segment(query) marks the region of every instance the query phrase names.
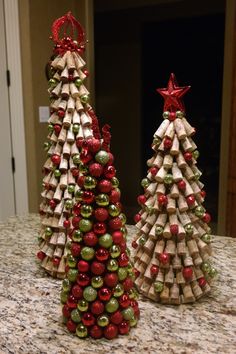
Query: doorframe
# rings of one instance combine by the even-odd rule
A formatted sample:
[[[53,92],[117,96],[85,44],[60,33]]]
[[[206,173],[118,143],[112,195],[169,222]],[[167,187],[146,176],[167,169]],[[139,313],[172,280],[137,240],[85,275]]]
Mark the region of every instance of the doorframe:
[[[28,198],[27,173],[25,139],[24,113],[23,102],[22,78],[21,61],[20,39],[19,22],[18,0],[3,0],[4,8],[6,42],[7,62],[7,66],[10,73],[10,84],[9,88],[10,108],[11,131],[13,156],[15,161],[15,170],[14,174],[15,186],[15,204],[16,214],[23,214],[28,213]]]

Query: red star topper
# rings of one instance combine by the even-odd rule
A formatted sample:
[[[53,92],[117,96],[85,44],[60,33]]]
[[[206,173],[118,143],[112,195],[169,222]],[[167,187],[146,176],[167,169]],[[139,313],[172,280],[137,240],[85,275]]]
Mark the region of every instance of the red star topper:
[[[161,94],[163,97],[165,102],[164,103],[164,111],[175,112],[179,110],[183,112],[185,111],[184,102],[183,104],[182,98],[186,92],[190,89],[190,86],[180,87],[179,87],[174,74],[172,72],[171,74],[168,83],[167,88],[165,88],[157,89],[157,92]]]

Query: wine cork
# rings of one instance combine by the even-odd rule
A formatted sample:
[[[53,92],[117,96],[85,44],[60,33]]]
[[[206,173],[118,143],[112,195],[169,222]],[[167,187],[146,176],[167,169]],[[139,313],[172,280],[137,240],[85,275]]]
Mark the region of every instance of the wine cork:
[[[76,67],[74,59],[72,52],[68,51],[66,53],[66,62],[69,72],[73,72],[76,68]]]
[[[156,225],[154,224],[151,229],[149,233],[149,237],[151,237],[153,239],[157,238],[155,237],[155,233]]]
[[[180,194],[178,200],[177,198],[177,203],[179,211],[182,213],[188,210],[188,205],[185,198],[184,198],[182,194]]]
[[[194,194],[197,194],[201,192],[201,190],[198,185],[195,181],[191,181],[191,187],[193,190]]]
[[[55,189],[57,187],[58,183],[58,181],[54,174],[52,174],[52,175],[49,182],[50,186]]]
[[[40,195],[41,195],[42,198],[46,198],[47,191],[45,190],[43,190]]]
[[[155,161],[155,156],[152,156],[151,158],[147,160],[147,165],[148,167],[152,167],[153,165],[154,159]]]
[[[160,213],[157,218],[156,223],[156,225],[162,226],[164,228],[165,225],[167,220],[167,214],[163,213]]]
[[[62,86],[61,93],[62,98],[67,100],[69,98],[70,94],[70,87],[68,83],[64,83]]]
[[[146,268],[146,267],[149,263],[151,259],[151,258],[148,253],[144,252],[143,253],[140,259],[142,263],[143,262],[145,265],[145,270]]]
[[[175,133],[174,138],[172,144],[172,146],[170,150],[170,154],[175,156],[176,155],[180,154],[179,153],[179,141],[177,136]]]
[[[169,155],[165,155],[163,163],[164,168],[169,169],[171,169],[173,162],[173,156],[172,156],[168,154]]]
[[[147,187],[145,191],[150,195],[154,195],[154,194],[156,191],[157,186],[157,182],[155,183],[149,183],[151,184]]]
[[[148,298],[149,298],[154,301],[159,302],[160,297],[159,296],[155,291],[154,286],[152,285],[149,290],[148,295],[147,294]]]
[[[60,155],[62,151],[62,147],[59,143],[58,141],[56,145],[55,144],[54,154]]]
[[[51,124],[58,124],[58,122],[61,126],[61,123],[59,119],[58,121],[58,117],[56,113],[54,111],[50,116],[48,120],[48,123]]]
[[[207,252],[208,246],[206,243],[199,238],[199,239],[196,240],[198,247],[199,251],[200,249],[201,254]]]
[[[58,71],[57,70],[53,76],[53,80],[54,78],[58,83],[60,80],[60,75]]]
[[[176,273],[176,283],[179,284],[185,284],[185,280],[182,273],[182,270],[177,270]]]
[[[66,66],[63,70],[61,74],[60,79],[61,79],[63,83],[67,83],[68,81],[69,74],[67,66]]]
[[[47,190],[46,199],[50,200],[53,199],[54,191],[53,190],[49,190],[48,192]]]
[[[49,156],[53,155],[55,150],[55,145],[51,145],[47,153],[48,153]]]
[[[62,156],[61,161],[59,167],[60,171],[64,171],[68,169],[68,160]]]
[[[67,111],[66,112],[65,116],[63,120],[63,125],[65,128],[69,128],[71,124],[72,120],[72,114]]]
[[[164,282],[164,274],[165,274],[163,269],[161,268],[160,267],[156,278],[157,283],[158,282]]]
[[[174,281],[170,289],[170,299],[172,304],[176,304],[176,305],[180,304],[179,290],[179,286],[176,283],[176,281]]]
[[[160,145],[157,145],[153,146],[152,144],[152,148],[155,152],[156,151],[160,153],[164,153],[165,149],[164,144],[164,139],[163,139]]]
[[[174,182],[176,183],[183,179],[183,177],[182,173],[177,164],[177,163],[174,162],[172,168],[172,173]]]
[[[142,284],[140,289],[143,294],[147,295],[151,286],[151,282],[146,279],[145,278]]]
[[[169,285],[172,285],[174,282],[174,274],[172,266],[171,265],[165,275],[165,283]]]
[[[67,184],[70,185],[75,185],[76,183],[75,178],[72,173],[71,170],[68,170],[67,175]]]
[[[82,125],[85,126],[90,126],[92,122],[91,117],[87,114],[85,112],[81,112],[80,118],[81,122]]]
[[[154,203],[156,198],[154,196],[150,196],[150,198],[149,196],[145,203],[146,206],[151,208],[152,206],[153,208]]]
[[[191,223],[191,221],[187,213],[186,212],[180,213],[178,210],[177,212],[178,218],[182,224],[184,226]]]
[[[63,248],[58,246],[55,248],[55,250],[53,256],[56,257],[61,258],[61,257],[63,253]]]
[[[74,163],[72,157],[70,157],[69,162],[69,169],[72,170],[77,168],[77,167]]]
[[[68,100],[67,106],[67,110],[68,112],[73,114],[75,109],[75,100],[70,96]]]
[[[83,96],[84,95],[89,95],[89,92],[86,87],[82,84],[79,89],[79,97]]]
[[[53,199],[59,202],[60,200],[61,202],[63,192],[60,188],[60,185],[58,185],[55,192],[53,196]]]
[[[173,239],[169,239],[166,241],[166,245],[165,252],[171,255],[172,256],[174,256],[176,252],[176,244],[174,240]]]
[[[57,205],[55,209],[54,210],[54,214],[58,216],[60,216],[63,210],[64,206],[64,202],[62,199]]]
[[[54,100],[53,100],[50,105],[50,108],[55,111],[57,111],[58,110],[61,99],[62,98],[58,98]]]
[[[193,302],[195,301],[195,297],[194,296],[190,285],[188,284],[184,284],[186,285],[182,285],[182,289],[184,297],[184,302],[186,303]]]
[[[208,283],[207,282],[203,289],[204,294],[208,294],[211,290],[211,289]]]
[[[181,151],[180,151],[176,158],[177,164],[180,169],[185,169],[187,166],[187,164]]]
[[[66,53],[62,56],[64,57],[59,58],[59,60],[57,60],[55,67],[56,68],[60,70],[63,70],[66,65]]]
[[[167,119],[164,119],[160,126],[159,127],[154,134],[154,137],[159,137],[161,139],[163,138],[168,127],[170,123],[171,122]]]
[[[164,167],[165,166],[162,166],[157,173],[155,177],[155,180],[158,182],[163,182],[164,179],[167,173],[167,172]]]
[[[188,179],[184,178],[183,179],[186,185],[186,187],[184,191],[184,194],[187,198],[187,196],[195,194],[194,193],[194,192],[191,186],[187,180]]]
[[[191,143],[193,151],[194,150],[198,149],[197,148],[197,146],[191,137],[188,138],[190,143]]]
[[[72,120],[73,122],[73,124],[80,124],[81,123],[80,118],[80,117],[79,113],[75,110],[73,114]]]
[[[54,250],[52,246],[48,246],[46,251],[45,253],[50,259],[53,255],[53,252]]]
[[[185,256],[187,251],[186,244],[185,245],[185,240],[181,240],[180,242],[177,242],[177,254],[180,256]]]
[[[145,244],[144,244],[143,248],[147,254],[151,255],[150,256],[152,255],[155,244],[155,242],[151,239],[149,238]]]
[[[58,275],[63,274],[63,278],[64,277],[66,265],[66,261],[64,257],[62,257],[57,270],[58,274],[57,276],[60,276]]]
[[[187,135],[190,136],[194,134],[195,133],[195,129],[190,125],[186,119],[187,118],[182,118],[182,122],[185,128]]]
[[[51,65],[53,68],[57,68],[57,65],[58,61],[62,58],[58,56],[56,57],[55,57],[51,63]]]
[[[146,223],[142,226],[141,230],[144,234],[148,234],[150,230],[151,226],[150,224]]]
[[[163,156],[159,153],[157,153],[153,162],[153,166],[156,167],[160,168],[163,164]]]
[[[67,173],[62,173],[60,177],[60,183],[59,181],[60,187],[62,190],[66,188],[67,186]]]
[[[58,141],[61,143],[64,143],[66,141],[67,131],[64,126],[63,128],[62,126],[60,133],[58,137]]]
[[[155,198],[153,208],[155,212],[161,212],[161,208],[162,209],[158,202],[158,198]]]
[[[73,52],[74,62],[75,60],[76,69],[78,70],[85,66],[85,61],[75,52]]]
[[[84,108],[82,103],[81,102],[79,97],[78,96],[75,103],[77,112],[79,112],[83,111]]]
[[[176,203],[175,199],[171,198],[169,194],[168,196],[168,200],[167,204],[166,209],[168,213],[175,213],[176,211]]]
[[[162,303],[169,303],[169,295],[170,291],[168,287],[164,284],[162,292],[160,294],[160,299]]]
[[[191,180],[195,178],[195,175],[192,169],[193,167],[193,165],[191,169],[188,165],[185,167],[185,178],[186,176],[187,180]]]
[[[181,259],[178,255],[177,252],[173,258],[172,263],[173,269],[178,270],[182,269]]]
[[[178,199],[179,195],[179,190],[176,184],[173,184],[170,190],[170,197],[174,199]]]
[[[155,224],[157,217],[157,215],[155,214],[150,214],[152,215],[148,215],[146,219],[146,222],[151,226],[153,226]]]
[[[157,258],[161,253],[163,253],[165,246],[165,240],[163,239],[159,240],[158,240],[156,244],[154,252]]]
[[[69,191],[67,187],[64,191],[64,200],[71,199],[72,199],[72,195]]]
[[[51,168],[51,158],[49,157],[44,164],[43,168],[47,170],[50,170]]]
[[[84,81],[86,78],[87,77],[82,70],[79,70],[79,73],[78,73],[81,80]]]
[[[77,154],[79,154],[79,150],[75,142],[71,145],[71,155],[73,156]]]
[[[198,169],[199,168],[195,165],[192,166],[193,173],[198,175],[201,176],[202,174],[202,172]]]
[[[189,253],[188,248],[186,248],[186,253],[183,260],[184,264],[185,267],[189,267],[193,266],[193,260]]]
[[[84,127],[83,130],[84,138],[86,139],[92,137],[93,137],[93,133],[91,128],[87,127]]]
[[[75,142],[75,136],[73,132],[73,128],[72,123],[67,131],[67,135],[66,140],[69,144],[71,144]]]
[[[75,69],[73,72],[73,81],[75,81],[75,80],[80,78],[79,72]],[[81,69],[80,72],[82,72]]]
[[[79,97],[79,91],[75,84],[74,83],[70,83],[69,85],[70,93],[74,100],[75,99],[78,97]]]
[[[58,235],[57,241],[57,245],[59,245],[64,246],[66,242],[66,236],[64,232],[59,232]]]
[[[163,237],[167,239],[169,239],[173,236],[172,235],[170,231],[170,227],[168,222],[167,222],[164,228],[163,233]]]
[[[51,91],[51,93],[54,97],[58,98],[60,95],[61,90],[62,86],[62,82],[59,82],[55,88]]]
[[[181,140],[185,138],[186,138],[187,134],[186,133],[185,128],[182,122],[182,119],[178,118],[177,117],[174,121],[174,124],[175,130],[177,134],[178,139]]]
[[[193,151],[193,149],[192,144],[191,144],[189,139],[186,137],[185,139],[181,140],[181,145],[183,149],[185,152],[189,152]]]
[[[164,184],[163,183],[158,183],[157,185],[156,192],[157,196],[159,194],[165,194],[166,189]]]
[[[197,255],[199,253],[198,251],[198,247],[196,241],[192,239],[192,240],[187,241],[187,245],[189,250],[190,255],[193,256]]]
[[[165,133],[165,137],[167,137],[171,139],[172,140],[173,140],[175,132],[174,129],[174,125],[172,121],[167,128]]]
[[[194,256],[193,262],[195,266],[199,267],[202,263],[203,261],[200,255],[199,254],[196,256]]]

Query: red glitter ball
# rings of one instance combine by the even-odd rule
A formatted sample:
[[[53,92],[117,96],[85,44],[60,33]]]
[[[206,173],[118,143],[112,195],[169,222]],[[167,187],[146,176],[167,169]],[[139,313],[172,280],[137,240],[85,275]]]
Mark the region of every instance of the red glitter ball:
[[[118,244],[118,245],[123,241],[124,241],[123,233],[120,231],[117,230],[113,232],[112,235],[113,242],[114,244]]]
[[[120,201],[120,198],[121,194],[119,190],[117,189],[112,189],[110,193],[109,198],[110,203],[114,203],[114,204]]]
[[[119,333],[123,335],[123,334],[127,334],[128,333],[130,328],[129,323],[128,321],[122,321],[119,325]]]
[[[83,289],[77,284],[75,284],[72,289],[72,293],[75,298],[77,299],[81,299],[83,296]]]
[[[89,165],[89,171],[91,175],[91,176],[96,177],[100,177],[102,174],[103,170],[103,166],[101,164],[97,163],[93,163]]]
[[[94,232],[93,231],[89,231],[91,232],[87,232],[83,237],[83,240],[86,246],[90,246],[91,247],[95,246],[98,242],[98,238]]]
[[[96,275],[100,275],[103,274],[106,268],[104,263],[99,262],[95,261],[93,261],[93,263],[91,265],[91,269],[92,273]]]
[[[75,323],[70,319],[68,320],[66,325],[68,330],[73,333],[76,331],[77,325],[76,323]]]
[[[116,337],[117,337],[118,332],[118,328],[117,326],[113,324],[109,324],[104,330],[104,334],[105,338],[106,338],[110,340]]]
[[[110,181],[105,179],[104,179],[100,181],[99,182],[97,186],[98,190],[102,193],[109,193],[111,191],[112,187],[112,185]]]
[[[159,260],[163,265],[164,263],[164,265],[169,263],[170,259],[170,255],[168,253],[164,252],[160,254],[159,256]]]
[[[63,316],[67,318],[69,318],[72,310],[71,310],[67,304],[65,304],[62,309]]]
[[[40,251],[37,253],[37,258],[42,261],[46,256],[46,254],[44,252]]]
[[[122,314],[119,310],[111,314],[110,319],[111,322],[117,325],[121,323],[123,319],[123,315]]]
[[[183,277],[187,280],[191,280],[193,273],[193,271],[191,267],[184,267],[182,273],[183,273]]]
[[[127,308],[129,307],[131,302],[130,301],[129,296],[126,294],[124,294],[120,296],[119,299],[119,303],[122,308]]]
[[[97,300],[93,302],[92,301],[91,308],[91,312],[96,315],[98,315],[104,312],[104,305],[101,301]]]
[[[77,243],[72,243],[71,248],[71,253],[74,257],[78,257],[81,251],[81,245],[80,245]]]
[[[103,333],[102,329],[98,325],[94,325],[93,328],[92,326],[89,332],[91,337],[95,339],[98,339],[102,337]]]

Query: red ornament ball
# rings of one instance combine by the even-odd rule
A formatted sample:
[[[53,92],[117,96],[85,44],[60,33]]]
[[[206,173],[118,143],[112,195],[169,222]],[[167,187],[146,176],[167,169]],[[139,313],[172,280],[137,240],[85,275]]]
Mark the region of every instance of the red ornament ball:
[[[203,189],[200,193],[202,198],[205,199],[206,195],[205,189],[204,191]]]
[[[138,244],[136,240],[133,240],[131,246],[133,247],[131,248],[137,249],[138,248]]]
[[[187,162],[191,162],[192,160],[192,153],[190,152],[185,152],[184,154],[184,158]]]
[[[92,301],[91,307],[90,309],[93,314],[98,315],[104,312],[104,305],[101,301],[97,300],[93,302]]]
[[[67,318],[69,318],[72,310],[71,310],[67,304],[65,304],[62,309],[63,316]]]
[[[72,293],[75,298],[77,299],[81,299],[83,296],[83,289],[77,284],[75,284],[72,289]]]
[[[114,161],[114,157],[112,153],[110,152],[108,152],[109,158],[109,159],[107,163],[107,165],[112,165]]]
[[[140,273],[135,267],[133,270],[135,278],[137,278],[140,274]]]
[[[110,229],[115,230],[119,230],[122,226],[122,222],[119,217],[116,217],[114,218],[109,221],[109,225]]]
[[[193,273],[193,271],[191,267],[184,267],[182,273],[183,273],[183,277],[188,281],[189,280],[191,280]]]
[[[105,338],[109,339],[110,340],[116,337],[118,333],[118,328],[117,326],[113,324],[109,324],[104,330],[104,334]]]
[[[108,216],[109,218],[109,214],[107,210],[108,209],[102,208],[97,208],[95,211],[94,216],[95,214],[95,217],[97,220],[102,222],[103,221],[107,220]]]
[[[166,206],[168,202],[168,199],[166,195],[164,195],[162,194],[158,196],[158,203],[162,206]]]
[[[121,323],[123,319],[123,315],[122,314],[119,310],[111,314],[110,319],[110,320],[112,323],[117,325]]]
[[[82,148],[84,140],[84,138],[80,137],[76,139],[76,145],[78,148]]]
[[[205,213],[203,216],[202,220],[206,223],[210,223],[211,219],[211,215],[209,213]]]
[[[53,209],[54,210],[57,204],[55,200],[53,199],[52,198],[49,202],[49,204],[52,210]]]
[[[71,169],[71,170],[73,177],[78,177],[79,175],[79,170],[80,169],[75,168]]]
[[[205,287],[205,286],[207,283],[206,279],[203,277],[202,277],[198,279],[198,283],[201,288]]]
[[[128,277],[123,281],[123,284],[122,282],[125,291],[127,292],[133,288],[134,284],[132,279]]]
[[[122,308],[127,308],[129,307],[131,302],[129,296],[126,294],[124,294],[120,296],[119,299],[119,303]]]
[[[89,332],[91,337],[95,339],[98,339],[102,337],[103,333],[102,329],[98,325],[94,325],[90,330]]]
[[[141,216],[138,212],[134,217],[134,222],[137,223],[141,220]]]
[[[91,176],[96,177],[100,177],[102,175],[103,169],[102,165],[98,163],[93,163],[89,165],[89,171],[91,175]]]
[[[65,111],[63,109],[59,109],[57,112],[57,113],[60,118],[64,118],[65,114]]]
[[[73,211],[76,216],[80,215],[81,209],[81,204],[78,203],[73,206]]]
[[[91,326],[95,324],[95,318],[92,313],[89,312],[85,312],[82,317],[82,323],[87,327]]]
[[[46,255],[43,251],[39,251],[37,254],[37,258],[42,261],[46,256]]]
[[[72,243],[71,248],[71,253],[74,257],[78,257],[80,255],[81,249],[81,245],[77,243]]]
[[[89,286],[90,281],[90,277],[85,273],[79,273],[77,277],[77,281],[78,285],[82,286],[83,287],[87,286],[88,284]]]
[[[78,186],[82,188],[84,186],[85,176],[79,176],[77,179],[77,184],[80,185]]]
[[[74,216],[72,219],[72,224],[74,228],[79,228],[79,223],[81,219],[81,217],[79,216]]]
[[[109,257],[109,251],[107,249],[103,248],[99,248],[96,252],[95,255],[97,259],[97,260],[102,262],[107,260]]]
[[[163,145],[164,143],[164,147],[166,150],[171,148],[172,146],[172,140],[170,138],[166,137],[164,139]]]
[[[70,220],[64,220],[63,224],[64,228],[68,229],[69,227],[70,229]]]
[[[172,235],[178,235],[179,231],[179,228],[177,224],[174,224],[170,225],[170,231]]]
[[[82,162],[82,163],[86,164],[90,161],[91,161],[93,156],[92,155],[87,149],[83,149],[81,153],[80,154],[80,159]]]
[[[70,319],[68,320],[66,325],[68,330],[73,333],[76,331],[77,324]]]
[[[99,139],[93,138],[89,138],[91,139],[87,139],[87,144],[89,151],[92,151],[90,152],[95,153],[99,151],[101,147],[101,143]]]
[[[115,166],[110,165],[108,167],[107,165],[104,169],[104,176],[109,179],[113,178],[114,176],[115,178],[116,172],[116,171],[114,167]]]
[[[100,181],[99,180],[98,186],[97,184],[98,190],[102,193],[109,193],[111,191],[112,187],[112,185],[110,181],[105,179],[104,179]]]
[[[109,301],[112,295],[112,291],[108,288],[103,288],[105,287],[101,288],[98,292],[98,296],[101,301]]]
[[[54,257],[53,260],[53,264],[54,266],[58,266],[60,263],[61,258],[57,257]]]
[[[77,269],[78,267],[79,272],[84,273],[88,272],[89,270],[89,263],[87,261],[83,260],[79,260],[77,264]]]
[[[169,118],[167,118],[171,121],[174,121],[176,118],[176,112],[170,112],[169,114]]]
[[[56,135],[60,135],[59,134],[61,130],[61,126],[59,124],[55,124],[54,127],[53,127],[56,134]]]
[[[157,169],[159,168],[154,166],[150,168],[149,171],[150,172],[152,176],[156,176],[157,173],[159,169]]]
[[[124,240],[119,244],[120,250],[120,252],[123,253],[125,252],[127,248],[126,241]]]
[[[109,198],[110,203],[114,203],[114,204],[120,201],[120,197],[121,195],[120,191],[116,189],[112,189],[110,193]]]
[[[51,157],[51,161],[52,161],[54,165],[59,165],[61,161],[61,157],[59,155],[55,154],[54,153]]]
[[[96,261],[93,261],[92,265],[91,263],[91,269],[92,273],[96,275],[100,275],[103,274],[106,268],[104,263]]]
[[[153,276],[153,277],[157,275],[159,271],[159,267],[158,266],[153,264],[150,269],[151,276]]]
[[[180,180],[177,185],[180,190],[183,191],[186,189],[186,184],[184,180]]]
[[[127,254],[124,252],[122,253],[121,253],[118,259],[118,263],[120,267],[124,267],[128,266],[129,262],[129,258]]]
[[[76,300],[76,298],[72,295],[74,294],[70,294],[67,300],[67,304],[69,308],[73,309],[77,307]]]
[[[94,198],[94,195],[92,191],[84,191],[83,194],[82,198],[83,202],[87,204],[91,204],[94,200],[95,196]]]
[[[119,325],[118,330],[119,328],[119,333],[123,335],[128,333],[130,328],[129,323],[128,321],[122,321]]]
[[[194,205],[195,201],[195,196],[194,195],[190,195],[186,197],[187,204],[190,206]]]
[[[112,235],[113,243],[118,245],[123,241],[124,241],[123,233],[120,231],[117,230],[113,232]]]
[[[100,235],[102,235],[106,233],[106,224],[103,222],[98,222],[94,224],[93,229],[94,233]]]
[[[140,205],[144,205],[146,201],[147,200],[145,195],[140,195],[137,197],[137,201]]]
[[[104,281],[107,287],[108,286],[110,288],[112,288],[116,286],[118,282],[118,277],[116,273],[107,273],[104,278]]]
[[[98,242],[98,238],[96,234],[92,231],[85,233],[83,237],[83,240],[86,246],[94,247]]]
[[[159,261],[164,265],[168,264],[170,260],[170,255],[168,253],[164,252],[160,254],[159,257]]]

